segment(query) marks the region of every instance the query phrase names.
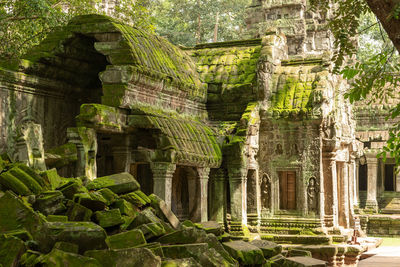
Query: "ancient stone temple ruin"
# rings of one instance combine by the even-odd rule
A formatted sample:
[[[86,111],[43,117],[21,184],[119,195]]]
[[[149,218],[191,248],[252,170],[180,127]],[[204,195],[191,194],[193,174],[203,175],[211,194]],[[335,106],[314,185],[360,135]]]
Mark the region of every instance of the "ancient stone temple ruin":
[[[368,167],[368,186],[375,187],[377,178],[369,171],[377,167],[376,158],[363,153],[361,143],[356,140],[356,132],[365,145],[374,143],[359,124],[365,117],[361,107],[355,121],[352,107],[344,97],[348,84],[333,72],[331,59],[332,37],[323,27],[328,14],[316,14],[308,10],[306,1],[254,1],[248,9],[248,40],[196,45],[192,48],[178,48],[162,38],[104,16],[93,15],[76,17],[66,26],[56,30],[17,62],[10,62],[0,67],[0,149],[14,161],[20,161],[40,170],[56,168],[59,175],[66,177],[86,177],[90,180],[116,173],[127,172],[135,177],[145,194],[154,193],[163,199],[181,221],[189,219],[195,222],[218,221],[232,236],[245,237],[252,233],[265,239],[283,243],[330,245],[347,241],[345,230],[358,226],[358,203],[365,193],[365,166],[359,164],[365,154]],[[314,248],[313,255],[335,264],[356,262],[362,250],[335,247],[330,251]],[[377,208],[377,191],[368,188],[367,206]],[[381,180],[387,190],[397,191],[396,180]],[[388,163],[380,169],[384,176],[394,176],[393,166]]]

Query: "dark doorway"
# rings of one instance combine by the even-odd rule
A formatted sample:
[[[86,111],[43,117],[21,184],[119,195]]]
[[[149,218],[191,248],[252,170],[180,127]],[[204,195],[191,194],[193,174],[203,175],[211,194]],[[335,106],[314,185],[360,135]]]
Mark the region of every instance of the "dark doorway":
[[[279,173],[280,195],[280,209],[283,210],[296,210],[296,173],[293,171],[281,171]]]
[[[146,163],[135,163],[137,164],[132,164],[131,167],[130,173],[134,176],[139,183],[141,187],[141,191],[142,191],[147,195],[149,195],[153,193],[153,175],[150,166],[150,164]]]
[[[387,191],[395,191],[396,186],[395,183],[395,165],[393,164],[385,164],[384,173],[384,190]]]
[[[359,166],[359,186],[359,191],[367,191],[368,178],[367,173],[367,164],[364,164]]]

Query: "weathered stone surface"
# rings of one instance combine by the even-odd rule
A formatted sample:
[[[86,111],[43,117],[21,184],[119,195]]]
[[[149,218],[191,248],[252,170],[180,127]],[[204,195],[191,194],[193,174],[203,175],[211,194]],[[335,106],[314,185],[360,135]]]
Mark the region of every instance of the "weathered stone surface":
[[[204,243],[198,243],[196,244],[170,245],[166,246],[162,246],[163,252],[165,257],[174,258],[188,258],[192,257],[202,265],[200,266],[237,266],[236,264],[232,264],[228,262],[213,248],[209,248],[208,244]]]
[[[89,209],[77,203],[71,201],[67,203],[68,209],[68,210],[66,214],[68,216],[68,220],[71,221],[90,221],[93,213],[92,210]]]
[[[206,233],[210,233],[214,234],[218,236],[223,234],[224,232],[223,226],[217,222],[215,221],[206,221],[208,222],[203,222],[199,223],[200,227],[206,231]]]
[[[309,257],[302,257],[298,256],[300,257],[292,257],[286,258],[285,262],[285,266],[292,267],[323,267],[327,266],[325,261],[323,261]]]
[[[100,194],[94,192],[91,192],[87,193],[78,193],[74,195],[73,200],[73,201],[82,205],[93,211],[101,211],[106,209],[108,201]]]
[[[37,196],[36,197],[35,203],[33,205],[34,210],[38,210],[42,213],[47,216],[47,215],[60,213],[66,210],[66,206],[63,204],[64,196],[61,191],[46,191],[48,192],[43,192]]]
[[[140,185],[132,175],[128,173],[124,172],[125,173],[121,173],[103,177],[100,177],[94,180],[86,186],[88,190],[97,190],[105,188],[108,188],[116,194],[120,194],[132,192],[140,189]]]
[[[18,166],[14,166],[16,167],[11,168],[8,172],[15,177],[25,185],[29,190],[35,194],[36,194],[40,193],[43,189],[41,185],[36,181],[34,177],[33,177]]]
[[[119,225],[123,223],[124,223],[124,221],[121,216],[119,209],[111,209],[113,210],[103,211],[98,211],[94,214],[97,221],[101,227],[105,228]]]
[[[244,264],[261,264],[265,261],[264,259],[262,250],[255,246],[243,241],[233,241],[231,242],[227,242],[223,243],[224,248],[229,252],[231,256],[239,261],[239,263]]]
[[[107,250],[97,250],[87,251],[84,255],[95,259],[99,261],[104,267],[131,266],[152,266],[156,267],[161,266],[161,261],[160,257],[154,255],[149,249],[145,248],[127,248],[129,249]]]
[[[166,204],[164,200],[153,194],[149,196],[149,197],[151,201],[151,205],[156,211],[157,215],[165,217],[172,226],[176,229],[179,227],[179,220],[176,216],[172,211],[170,207]]]
[[[164,258],[164,255],[162,249],[161,244],[157,242],[151,242],[153,243],[148,243],[136,246],[138,248],[146,248],[151,250],[156,256],[161,256],[159,257]]]
[[[279,254],[282,252],[282,246],[273,242],[268,241],[264,240],[253,240],[253,241],[249,243],[261,249],[265,258],[267,259]]]
[[[306,250],[296,249],[290,249],[288,255],[290,257],[312,257],[311,252]]]
[[[66,242],[75,244],[79,246],[79,252],[81,253],[88,250],[99,249],[103,249],[107,248],[105,241],[106,237],[106,233],[103,228],[94,223],[90,222],[49,222],[44,224],[43,228],[41,229],[37,240],[39,243],[40,248],[42,252],[46,252],[50,251],[56,242]]]
[[[179,244],[192,243],[196,243],[203,233],[204,236],[206,234],[205,233],[193,227],[189,227],[165,235],[158,239],[157,241],[161,243],[162,244]]]
[[[128,229],[132,229],[137,227],[143,224],[154,223],[158,223],[162,225],[167,232],[171,232],[172,231],[172,227],[163,221],[154,214],[151,208],[145,208],[147,209],[143,210],[139,213],[137,215],[130,225],[129,225]]]
[[[30,207],[13,193],[11,191],[7,191],[0,199],[0,232],[4,232],[21,229],[25,229],[33,235],[37,234],[40,227],[45,221],[43,217],[33,211],[34,210]]]
[[[141,230],[136,229],[130,231],[124,232],[110,236],[107,237],[106,242],[108,245],[110,249],[119,249],[135,247],[142,244],[146,244],[146,240]]]
[[[59,187],[58,186],[58,190],[60,190],[67,199],[71,199],[72,200],[75,194],[80,193],[85,193],[89,192],[87,190],[82,184],[81,180],[77,179],[74,181],[70,181],[66,183]]]
[[[56,242],[53,248],[53,249],[57,249],[66,252],[71,253],[78,254],[79,250],[79,246],[76,244],[65,242]]]
[[[68,221],[68,216],[60,215],[48,215],[46,218],[47,221],[50,222],[64,222]]]
[[[200,267],[203,265],[200,265],[197,261],[192,258],[186,258],[182,259],[171,259],[163,260],[161,266],[164,267]]]
[[[166,234],[166,231],[162,224],[158,223],[147,223],[149,224],[144,224],[139,226],[138,229],[140,229],[143,233],[146,240],[150,240],[152,239],[163,235]]]
[[[4,267],[15,267],[19,266],[19,264],[20,258],[25,251],[26,250],[24,242],[18,238],[14,237],[4,236],[0,236],[0,265]]]
[[[120,199],[114,202],[113,207],[118,208],[120,211],[121,215],[126,215],[134,218],[135,217],[137,216],[138,212],[136,211],[137,209],[129,202],[123,199]]]
[[[124,199],[129,202],[135,206],[140,207],[150,204],[151,201],[148,196],[145,195],[142,191],[138,190],[129,193],[121,196],[122,199]]]
[[[277,267],[279,267],[284,266],[285,262],[285,258],[286,259],[283,255],[279,254],[271,258],[266,262],[266,266]]]
[[[82,266],[89,267],[101,267],[102,265],[95,259],[87,257],[73,253],[71,253],[56,249],[53,249],[50,253],[46,255],[41,259],[41,264],[42,262],[43,266],[50,267],[50,266],[61,267],[67,266],[76,267]]]

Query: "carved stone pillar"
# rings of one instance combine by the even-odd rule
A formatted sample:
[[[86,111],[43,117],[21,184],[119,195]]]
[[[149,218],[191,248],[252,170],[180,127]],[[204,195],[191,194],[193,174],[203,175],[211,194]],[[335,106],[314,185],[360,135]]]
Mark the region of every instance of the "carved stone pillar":
[[[369,209],[375,212],[379,211],[378,210],[377,195],[377,186],[378,164],[378,160],[375,155],[371,155],[367,156],[367,171],[368,177],[367,188],[367,192],[366,209]]]
[[[163,199],[168,206],[171,207],[172,179],[174,173],[176,169],[176,165],[171,163],[156,162],[152,162],[150,165],[153,175],[153,192],[158,196]]]
[[[339,217],[340,221],[339,222],[340,226],[342,226],[346,228],[349,228],[350,215],[349,204],[349,177],[348,164],[349,163],[345,162],[339,165],[343,168],[340,180],[338,180],[338,184],[340,181],[340,185],[338,185],[338,188],[340,188],[340,196],[338,205],[339,207]],[[339,174],[338,177],[339,179]]]
[[[17,148],[17,160],[23,162],[32,167],[43,171],[46,170],[44,155],[43,141],[42,126],[31,121],[28,121],[19,126],[20,137],[19,135],[16,146]]]
[[[355,177],[354,194],[354,206],[358,207],[359,205],[359,173],[360,161],[361,160],[357,159],[355,161]]]
[[[210,168],[196,168],[196,170],[192,168],[187,168],[187,172],[189,195],[189,212],[191,216],[191,220],[195,222],[203,222],[208,221],[208,182],[209,178]]]
[[[348,169],[349,177],[348,175],[349,183],[349,208],[350,218],[349,216],[350,222],[350,227],[354,225],[354,217],[355,213],[354,210],[355,202],[354,204],[355,196],[354,198],[355,192],[356,177],[355,170],[355,157],[351,155],[350,158],[350,160],[348,164]]]
[[[208,184],[209,178],[210,168],[197,168],[198,176],[199,174],[200,186],[200,209],[199,207],[200,213],[200,217],[202,222],[208,221]]]
[[[70,142],[75,144],[77,148],[78,158],[75,173],[76,176],[85,176],[91,180],[95,179],[97,176],[97,166],[96,162],[97,148],[97,138],[96,131],[91,128],[80,127],[76,128],[67,128],[67,137]]]
[[[336,152],[323,152],[322,159],[323,166],[324,186],[324,212],[325,216],[324,220],[327,227],[333,226],[337,226],[338,220],[338,211],[337,207],[338,202],[337,195],[337,185],[336,162]]]
[[[247,180],[246,182],[247,169],[238,167],[239,168],[232,168],[228,169],[229,180],[230,190],[231,217],[232,222],[240,222],[245,225],[247,224],[247,219],[246,196],[246,186]]]
[[[224,223],[225,219],[226,205],[226,189],[225,184],[226,180],[224,171],[222,168],[217,170],[213,170],[210,176],[210,192],[211,196],[209,204],[210,216],[210,220],[216,221],[220,223]]]

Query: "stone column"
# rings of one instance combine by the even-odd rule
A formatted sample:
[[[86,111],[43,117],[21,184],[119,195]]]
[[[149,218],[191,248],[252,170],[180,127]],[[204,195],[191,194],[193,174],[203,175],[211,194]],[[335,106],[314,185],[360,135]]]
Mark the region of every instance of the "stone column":
[[[209,178],[210,168],[197,168],[198,176],[199,174],[200,186],[200,206],[199,211],[200,209],[200,217],[202,222],[208,221],[208,184]]]
[[[396,186],[395,190],[396,192],[400,192],[400,172],[396,174]]]
[[[354,204],[357,208],[359,205],[359,175],[360,161],[361,160],[357,159],[355,161],[355,171],[354,169],[355,174],[355,178],[354,193]]]
[[[355,211],[354,213],[355,200],[355,196],[354,198],[355,192],[356,177],[355,170],[355,157],[352,155],[350,155],[350,160],[348,164],[349,174],[348,178],[349,180],[349,209],[350,215],[349,220],[350,218],[349,224],[350,222],[350,227],[354,225],[354,219]]]
[[[118,136],[113,136],[112,144],[113,166],[113,170],[118,173],[121,172],[130,172],[131,156],[132,152],[129,145],[129,136],[127,135],[116,135]]]
[[[209,203],[210,215],[210,220],[216,221],[220,223],[224,223],[226,210],[226,195],[225,180],[226,182],[225,175],[223,169],[220,169],[213,171],[211,176],[210,174],[210,182],[212,183],[211,188],[211,198]]]
[[[367,188],[367,192],[366,209],[370,209],[375,212],[379,211],[378,210],[377,197],[377,186],[378,164],[378,160],[375,155],[367,155],[367,171],[368,177]]]
[[[171,207],[172,179],[174,173],[176,169],[176,164],[161,162],[151,162],[150,166],[153,173],[153,192],[158,196],[164,200],[169,207]]]
[[[337,226],[338,220],[338,208],[337,189],[337,185],[336,162],[336,152],[323,152],[322,156],[324,183],[324,211],[325,217],[324,219],[326,227]]]
[[[340,211],[338,212],[342,212],[344,216],[343,216],[341,224],[341,226],[344,226],[345,228],[349,228],[350,215],[349,204],[349,174],[348,163],[344,161],[343,166],[343,176],[341,180],[341,184],[340,186],[341,190],[341,194],[340,201],[343,203],[339,203],[339,206],[344,210]]]
[[[231,221],[237,223],[241,222],[242,224],[247,225],[247,218],[246,195],[246,186],[247,180],[246,182],[247,169],[240,166],[228,169],[229,180],[230,190],[231,215]]]
[[[76,176],[85,176],[91,180],[95,179],[97,176],[97,165],[96,161],[97,149],[97,138],[96,131],[91,128],[80,127],[76,128],[67,128],[67,137],[70,142],[75,144],[77,148],[78,158],[75,173]]]

